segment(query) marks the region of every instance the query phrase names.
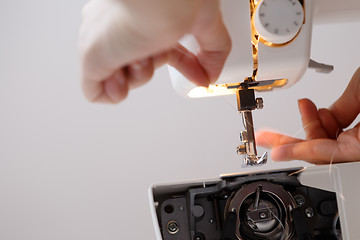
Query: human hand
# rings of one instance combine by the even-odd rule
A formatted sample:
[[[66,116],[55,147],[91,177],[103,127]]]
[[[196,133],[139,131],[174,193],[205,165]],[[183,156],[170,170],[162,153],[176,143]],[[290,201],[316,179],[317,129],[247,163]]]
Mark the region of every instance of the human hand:
[[[272,148],[271,158],[276,161],[297,160],[304,160],[311,163],[318,164],[323,164],[345,162],[360,161],[360,122],[353,128],[343,131],[346,128],[352,123],[360,112],[360,67],[355,73],[345,91],[339,99],[328,109],[317,109],[314,103],[308,99],[303,99],[299,100],[299,109],[302,117],[302,121],[306,136],[306,141],[277,133],[266,131],[261,131],[256,134],[257,145]]]
[[[231,41],[228,33],[224,25],[219,7],[219,0],[92,0],[83,8],[83,19],[80,31],[79,45],[82,69],[82,84],[84,93],[87,99],[92,102],[111,103],[121,102],[127,95],[129,90],[143,85],[152,77],[154,69],[165,63],[172,65],[191,81],[200,86],[205,86],[217,80],[231,48]],[[186,33],[193,34],[199,43],[200,49],[196,56],[177,42]]]

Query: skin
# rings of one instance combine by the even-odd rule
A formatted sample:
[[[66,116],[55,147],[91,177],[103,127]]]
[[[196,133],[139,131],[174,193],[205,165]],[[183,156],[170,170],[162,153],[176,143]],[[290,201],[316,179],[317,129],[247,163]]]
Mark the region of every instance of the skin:
[[[129,90],[142,86],[150,80],[156,68],[167,63],[179,70],[186,77],[191,81],[200,86],[206,86],[216,81],[222,69],[231,48],[231,41],[228,33],[224,25],[219,7],[219,0],[92,0],[84,7],[79,39],[79,46],[81,61],[83,95],[91,102],[106,103],[117,103],[125,99],[128,94]],[[299,106],[306,135],[306,140],[297,139],[277,133],[266,131],[257,132],[257,145],[273,148],[272,159],[279,161],[298,159],[317,164],[322,164],[334,162],[360,161],[360,127],[358,123],[354,128],[344,131],[354,120],[360,111],[360,70],[357,70],[344,93],[329,109],[317,109],[316,105],[308,99],[299,99]],[[179,39],[187,33],[194,35],[199,44],[200,48],[196,55],[190,52],[178,43]]]
[[[306,136],[305,140],[299,139],[273,132],[267,131],[259,131],[256,136],[257,144],[261,146],[272,148],[272,159],[276,161],[301,160],[316,164],[322,164],[346,162],[360,161],[360,122],[353,128],[345,130],[356,118],[360,112],[360,67],[354,74],[350,82],[341,97],[328,108],[317,109],[316,105],[310,99],[302,99],[298,101],[299,107]]]
[[[231,40],[222,19],[218,0],[92,0],[84,8],[79,43],[82,71],[82,86],[85,97],[91,102],[106,103],[117,103],[125,99],[128,94],[129,90],[142,86],[150,80],[156,68],[166,63],[176,68],[191,81],[200,86],[207,86],[218,78],[231,48]],[[187,33],[194,35],[201,47],[196,54],[190,52],[178,43],[179,39]]]

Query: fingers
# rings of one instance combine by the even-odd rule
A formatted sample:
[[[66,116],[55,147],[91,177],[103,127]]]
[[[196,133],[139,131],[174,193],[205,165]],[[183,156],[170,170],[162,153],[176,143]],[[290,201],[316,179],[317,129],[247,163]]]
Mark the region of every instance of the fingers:
[[[334,139],[336,139],[338,136],[342,131],[341,127],[339,125],[334,117],[328,109],[323,108],[318,110],[318,115],[323,127],[324,131],[326,131],[327,134],[329,138]]]
[[[307,99],[302,99],[298,101],[299,108],[302,118],[302,122],[304,130],[306,134],[306,139],[328,138],[327,132],[324,129],[318,115],[318,111],[316,106],[311,100]]]
[[[271,156],[274,161],[304,160],[310,163],[317,164],[324,164],[346,162],[359,161],[360,153],[360,128],[356,127],[341,134],[337,140],[329,139],[315,139],[306,141],[281,134],[268,131],[261,131],[256,134],[256,141],[259,146],[272,148]]]
[[[122,15],[120,13],[119,3],[115,1],[90,1],[83,10],[83,16],[81,28],[79,36],[79,49],[81,62],[82,80],[82,85],[84,94],[87,99],[92,102],[107,103],[113,103],[121,101],[127,94],[128,88],[126,83],[122,79],[122,72],[118,73],[119,67],[125,63],[125,58],[130,58],[130,54],[128,50],[130,41],[128,35],[123,31],[124,27],[122,23]],[[119,46],[128,46],[123,48],[120,55]]]
[[[153,71],[153,67],[149,66],[132,65],[128,67],[129,63],[149,56],[153,56],[168,49],[176,43],[190,28],[189,24],[193,21],[194,17],[190,17],[196,13],[197,8],[191,7],[198,1],[176,1],[176,6],[170,1],[166,3],[159,0],[150,4],[146,1],[112,1],[90,1],[84,9],[81,28],[79,36],[79,47],[80,53],[83,88],[86,98],[93,102],[118,102],[127,93],[127,89],[137,87],[147,82]],[[110,76],[120,69],[124,67],[129,86],[125,84],[126,88],[120,89],[118,83]],[[115,88],[113,90],[109,89],[111,85]],[[180,10],[178,5],[183,7]]]
[[[198,42],[199,42],[200,50],[197,55],[200,63],[204,69],[208,76],[211,83],[215,82],[219,76],[229,53],[231,49],[231,40],[228,32],[224,24],[221,13],[219,9],[219,1],[207,1],[205,6],[203,12],[199,14],[197,26],[194,27],[193,33]]]
[[[116,71],[113,75],[107,78],[102,82],[84,82],[84,92],[89,94],[85,96],[89,99],[88,100],[92,102],[107,103],[116,103],[120,102],[125,99],[128,94],[128,90],[142,86],[150,80],[153,74],[154,70],[154,64],[153,59],[149,58],[147,59],[140,60],[130,64],[126,67]]]
[[[324,139],[314,139],[316,140],[304,141],[296,143],[292,143],[283,145],[277,147],[272,150],[271,156],[274,161],[302,160],[315,164],[327,164],[331,162],[341,162],[346,160],[341,158],[342,154],[338,150],[338,146],[336,140]]]
[[[101,82],[93,81],[82,81],[82,87],[84,95],[87,100],[91,102],[96,102],[99,97],[103,94],[103,85]]]
[[[360,161],[360,129],[359,124],[353,128],[347,130],[340,134],[338,138],[339,148],[342,153],[344,153],[344,160],[354,161],[355,160]]]
[[[90,102],[105,103],[117,103],[125,99],[128,94],[128,86],[127,82],[126,77],[122,69],[115,72],[112,76],[106,78],[103,82],[91,81],[83,82],[83,89],[85,96]]]
[[[199,43],[200,51],[195,55],[180,45],[178,45],[171,50],[168,57],[168,63],[182,73],[184,76],[197,85],[207,87],[211,83],[215,82],[220,74],[231,48],[231,39],[223,22],[219,7],[219,2],[215,0],[205,1],[201,10],[198,14],[194,26],[191,31]]]
[[[154,66],[155,70],[156,69],[168,62],[168,58],[169,54],[168,51],[164,51],[166,52],[163,52],[152,57]]]
[[[339,124],[341,128],[345,128],[349,126],[354,120],[360,112],[360,67],[354,74],[351,80],[346,89],[340,98],[330,107],[330,111],[336,120]]]
[[[168,59],[168,64],[172,66],[182,73],[184,76],[197,85],[200,86],[208,87],[209,83],[209,79],[207,74],[196,56],[185,48],[179,44],[169,52]]]
[[[129,89],[133,89],[141,86],[147,83],[151,78],[154,72],[154,64],[152,59],[148,57],[148,59],[141,60],[131,64],[126,68],[127,70],[127,77]]]
[[[271,156],[272,160],[277,161],[304,160],[310,163],[319,164],[324,164],[329,163],[333,159],[336,161],[341,161],[336,154],[337,150],[337,144],[335,140],[323,139],[318,139],[306,141],[277,133],[268,131],[261,131],[256,134],[256,138],[257,144],[264,147],[268,147],[272,148]]]
[[[256,141],[257,145],[269,148],[272,148],[286,144],[302,142],[303,140],[284,135],[282,134],[269,131],[260,131],[256,133]]]
[[[352,129],[342,132],[342,128],[344,128],[351,124],[360,112],[360,67],[355,73],[344,93],[329,109],[317,109],[314,103],[307,99],[299,100],[299,109],[302,116],[302,120],[308,141],[304,141],[279,134],[265,131],[257,134],[257,142],[259,145],[273,148],[271,156],[273,160],[277,161],[298,160],[304,160],[310,163],[317,164],[323,164],[355,161],[359,161],[360,151],[360,131],[359,124]]]
[[[169,64],[176,68],[195,84],[206,87],[217,79],[222,69],[231,47],[231,40],[222,20],[218,0],[178,1],[165,2],[160,0],[151,4],[151,12],[147,7],[147,2],[135,5],[138,1],[128,1],[124,2],[118,1],[91,1],[83,11],[83,18],[79,40],[79,47],[81,58],[83,87],[86,98],[93,102],[107,102],[114,103],[122,100],[128,95],[128,90],[145,84],[151,77],[155,68],[167,60]],[[193,33],[199,42],[201,48],[197,57],[181,46],[172,47],[186,33]],[[153,57],[149,64],[145,62],[132,62],[149,56]],[[119,71],[120,75],[114,74]]]
[[[98,102],[102,102],[117,103],[123,100],[127,97],[128,93],[128,85],[126,77],[123,71],[121,70],[119,71],[118,71],[112,76],[109,79],[105,80],[103,84],[104,92],[103,96],[100,96],[104,99],[98,99]]]

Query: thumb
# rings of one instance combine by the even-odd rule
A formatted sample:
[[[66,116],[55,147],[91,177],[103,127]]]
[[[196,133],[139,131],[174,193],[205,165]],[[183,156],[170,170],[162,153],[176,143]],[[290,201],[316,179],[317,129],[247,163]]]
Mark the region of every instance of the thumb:
[[[198,53],[198,58],[199,62],[202,66],[207,74],[209,78],[211,83],[215,82],[219,76],[221,72],[225,62],[230,52],[231,48],[231,39],[223,21],[222,14],[221,14],[218,1],[207,1],[205,8],[199,15],[195,26],[192,32],[199,43],[200,49]]]

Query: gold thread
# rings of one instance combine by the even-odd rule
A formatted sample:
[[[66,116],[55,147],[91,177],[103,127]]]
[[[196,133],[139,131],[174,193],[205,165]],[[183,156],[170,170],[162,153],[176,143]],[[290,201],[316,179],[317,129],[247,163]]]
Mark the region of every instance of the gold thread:
[[[252,80],[256,81],[257,72],[258,68],[258,49],[259,37],[258,33],[257,33],[252,20],[257,6],[261,0],[260,1],[256,0],[250,0],[250,12],[251,30],[251,38],[252,48],[253,66],[253,71]]]

